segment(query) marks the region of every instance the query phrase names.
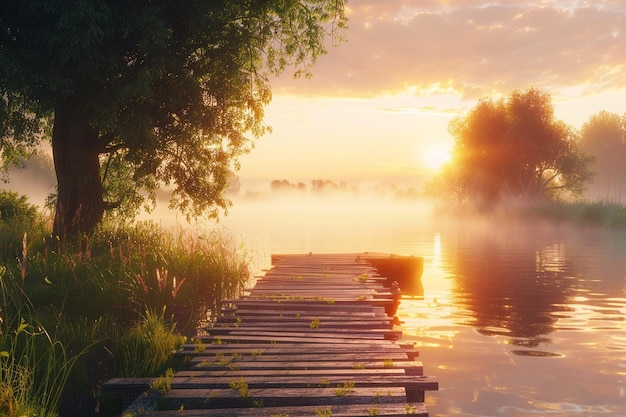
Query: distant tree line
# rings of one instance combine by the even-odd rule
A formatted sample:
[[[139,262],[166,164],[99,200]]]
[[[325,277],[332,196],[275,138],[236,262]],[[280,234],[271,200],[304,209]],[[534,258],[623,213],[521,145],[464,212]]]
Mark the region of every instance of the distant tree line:
[[[306,186],[303,182],[293,183],[285,179],[281,180],[272,180],[270,184],[270,190],[273,192],[298,191],[302,192],[306,191]]]
[[[309,194],[315,196],[341,196],[372,195],[380,197],[391,197],[397,200],[414,200],[422,197],[422,194],[416,189],[412,187],[404,188],[395,184],[382,184],[372,185],[368,188],[362,189],[355,185],[342,181],[334,181],[330,179],[312,179],[308,185],[304,182],[292,182],[286,179],[276,179],[271,181],[270,186],[270,195],[302,195]],[[260,197],[259,193],[254,193],[248,192],[247,197]]]
[[[425,194],[440,201],[468,204],[483,208],[492,207],[499,203],[512,201],[573,200],[582,198],[591,184],[612,184],[620,186],[626,172],[626,117],[604,112],[594,115],[579,131],[557,119],[550,95],[535,88],[529,88],[524,90],[515,90],[508,97],[500,99],[482,98],[468,113],[453,120],[449,125],[449,131],[455,140],[450,161],[444,165],[439,173],[425,188]]]
[[[313,193],[319,194],[339,191],[343,192],[350,191],[357,191],[355,187],[350,188],[346,183],[342,181],[337,183],[329,179],[312,179],[310,186],[310,191]],[[270,188],[271,192],[288,192],[292,191],[305,192],[307,191],[307,186],[304,182],[292,183],[285,179],[281,180],[275,180],[271,181]]]

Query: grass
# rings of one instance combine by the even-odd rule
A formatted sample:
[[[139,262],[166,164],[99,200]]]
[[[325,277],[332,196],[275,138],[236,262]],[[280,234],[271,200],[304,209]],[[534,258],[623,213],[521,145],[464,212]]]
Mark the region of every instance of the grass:
[[[340,385],[335,388],[335,395],[338,396],[343,397],[353,392],[355,387],[355,383],[351,381],[349,381]]]
[[[240,379],[232,381],[229,384],[230,389],[234,390],[238,392],[241,398],[248,398],[250,397],[250,393],[249,389],[248,384],[243,378],[240,378]]]
[[[539,222],[587,227],[612,228],[626,228],[626,205],[618,201],[603,200],[597,201],[558,201],[546,200],[541,201],[502,203],[486,208],[479,209],[469,204],[442,206],[437,208],[442,219],[458,218],[462,220],[474,215],[482,216],[487,219],[499,221],[509,221],[516,219],[522,221]]]
[[[333,413],[332,414],[332,409],[329,407],[323,407],[325,408],[321,408],[315,409],[316,417],[332,417]]]
[[[17,415],[55,416],[61,400],[66,383],[77,360],[86,350],[73,355],[62,340],[59,334],[52,334],[47,331],[26,294],[18,287],[16,282],[6,279],[6,270],[0,267],[0,311],[3,315],[0,320],[0,415],[12,416]]]
[[[576,225],[587,226],[594,226],[612,228],[621,228],[626,227],[626,205],[619,202],[605,201],[580,201],[578,202],[546,202],[530,205],[524,208],[522,212],[523,216],[530,219],[539,219],[554,222],[568,222]]]
[[[379,412],[379,407],[376,405],[372,406],[367,408],[368,416],[378,416]]]
[[[159,313],[148,311],[144,317],[129,329],[114,337],[113,350],[113,355],[119,359],[119,374],[123,377],[151,376],[159,374],[168,366],[173,351],[178,350],[186,340],[184,336],[175,333],[175,325],[164,318],[165,308]]]
[[[167,394],[171,389],[171,380],[174,375],[174,371],[170,368],[168,368],[163,375],[157,378],[151,383],[149,387],[151,391],[155,392],[156,394],[163,395]]]
[[[212,231],[184,230],[168,231],[152,223],[103,224],[93,235],[69,242],[61,242],[51,237],[51,220],[31,207],[25,199],[14,194],[0,192],[0,375],[0,416],[36,415],[40,417],[72,415],[91,415],[96,406],[99,387],[110,378],[120,376],[159,376],[171,363],[172,353],[188,335],[195,335],[197,329],[215,318],[223,300],[237,297],[249,278],[249,257],[244,247],[226,234]]]

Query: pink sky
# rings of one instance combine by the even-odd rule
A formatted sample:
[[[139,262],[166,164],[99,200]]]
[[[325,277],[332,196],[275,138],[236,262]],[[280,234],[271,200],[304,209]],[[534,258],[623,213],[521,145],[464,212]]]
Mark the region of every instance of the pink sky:
[[[293,80],[288,73],[272,82],[274,98],[267,110],[267,121],[274,129],[273,133],[260,139],[252,153],[241,159],[242,169],[239,174],[243,181],[281,179],[308,181],[316,177],[351,181],[420,183],[433,174],[433,169],[453,143],[446,129],[449,121],[475,105],[479,97],[505,95],[518,88],[537,87],[552,94],[558,118],[578,128],[593,114],[605,109],[620,114],[626,112],[626,32],[626,3],[621,1],[586,1],[372,0],[353,0],[349,2],[350,21],[345,43],[333,48],[313,67],[313,78]]]

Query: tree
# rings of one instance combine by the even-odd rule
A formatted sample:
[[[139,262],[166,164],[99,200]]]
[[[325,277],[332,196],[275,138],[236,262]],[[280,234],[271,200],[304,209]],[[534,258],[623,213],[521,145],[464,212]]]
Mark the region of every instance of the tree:
[[[604,111],[600,111],[589,119],[581,128],[581,148],[595,158],[595,169],[596,175],[593,180],[595,192],[605,194],[607,198],[612,195],[621,197],[621,190],[626,174],[626,114],[620,115]]]
[[[427,188],[430,195],[450,195],[458,201],[468,200],[483,205],[490,205],[504,198],[526,200],[580,195],[592,177],[591,164],[593,159],[578,148],[577,133],[569,126],[555,118],[550,96],[534,88],[513,91],[507,99],[495,100],[484,98],[466,115],[452,121],[448,127],[455,140],[451,161]]]
[[[5,0],[0,7],[0,145],[4,168],[35,148],[51,129],[51,139],[58,189],[53,233],[62,237],[91,232],[102,218],[105,210],[120,206],[122,197],[154,200],[155,189],[171,186],[170,206],[192,216],[215,215],[230,204],[223,195],[231,165],[238,169],[238,156],[250,150],[254,139],[270,129],[263,122],[263,109],[272,100],[268,76],[283,72],[289,65],[295,65],[295,76],[309,75],[309,68],[325,50],[325,38],[346,27],[345,0],[247,0],[175,2],[171,1],[73,0]],[[125,183],[126,187],[111,187]]]

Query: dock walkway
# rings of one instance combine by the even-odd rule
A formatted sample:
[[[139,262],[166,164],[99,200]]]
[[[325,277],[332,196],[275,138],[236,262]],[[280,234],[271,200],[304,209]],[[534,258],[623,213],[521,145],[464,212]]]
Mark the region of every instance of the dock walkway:
[[[386,312],[395,302],[386,281],[363,255],[350,254],[324,255],[273,255],[274,265],[256,284],[247,295],[229,304],[215,326],[191,344],[184,346],[185,363],[167,382],[172,386],[160,393],[152,391],[143,394],[152,380],[143,378],[111,380],[105,384],[104,392],[126,391],[139,396],[126,410],[127,415],[169,417],[215,416],[228,417],[290,417],[303,416],[321,417],[354,416],[428,416],[424,401],[424,391],[438,389],[437,379],[422,375],[422,364],[415,360],[418,355],[412,344],[401,342],[401,332],[393,329],[393,319]]]

